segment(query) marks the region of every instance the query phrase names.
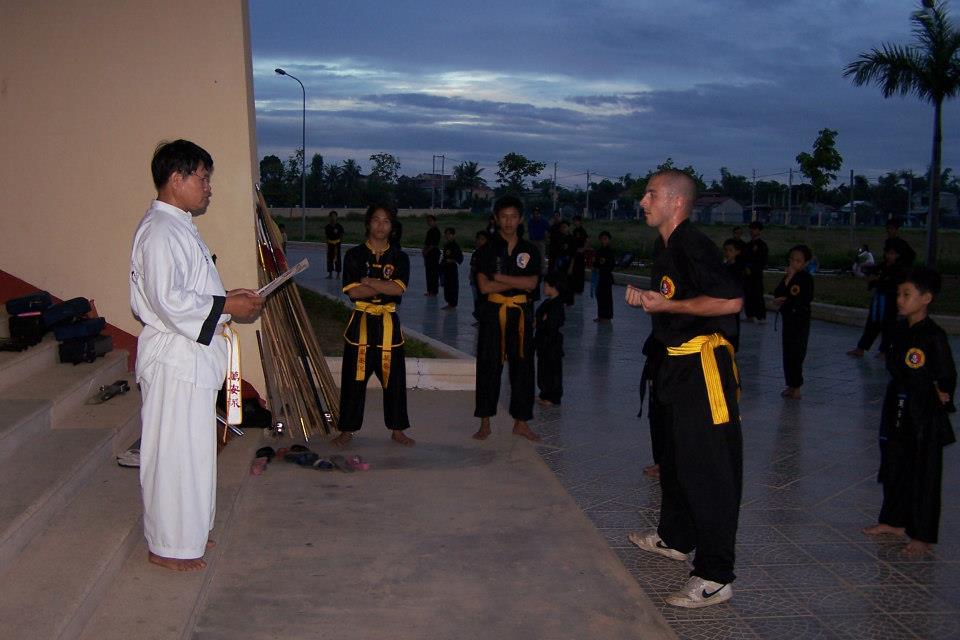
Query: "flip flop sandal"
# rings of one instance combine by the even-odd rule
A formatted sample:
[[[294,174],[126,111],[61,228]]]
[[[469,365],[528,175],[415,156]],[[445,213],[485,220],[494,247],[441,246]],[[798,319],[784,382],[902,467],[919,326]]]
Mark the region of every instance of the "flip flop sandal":
[[[348,458],[347,462],[353,469],[365,471],[370,469],[370,464],[365,461],[360,455],[355,455]]]
[[[269,462],[275,457],[276,453],[272,447],[262,447],[255,452],[255,458],[266,458]]]
[[[355,469],[349,465],[347,461],[343,456],[339,455],[332,455],[329,460],[338,470],[349,473],[353,473]]]
[[[283,457],[286,461],[294,463],[300,466],[310,466],[319,459],[319,455],[311,451],[307,450],[308,451],[296,452],[289,452]]]
[[[289,447],[289,451],[296,453],[307,452],[311,450],[307,447],[299,444],[295,444]]]
[[[324,458],[319,458],[312,466],[316,469],[322,471],[332,471],[336,468],[333,463],[329,460]]]

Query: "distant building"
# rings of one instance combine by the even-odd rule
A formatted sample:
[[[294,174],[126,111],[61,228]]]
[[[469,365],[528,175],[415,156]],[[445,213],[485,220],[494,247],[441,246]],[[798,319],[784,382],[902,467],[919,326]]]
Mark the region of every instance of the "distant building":
[[[439,206],[441,189],[448,189],[444,198],[444,205],[449,208],[459,208],[469,206],[475,200],[493,200],[495,191],[486,185],[463,189],[457,189],[449,192],[453,179],[452,175],[429,173],[422,173],[414,177],[417,186],[428,193],[432,192],[435,203]]]
[[[907,214],[906,226],[925,226],[930,206],[930,191],[915,192],[912,196],[910,209]],[[940,191],[940,227],[960,227],[960,212],[958,212],[958,196],[952,192]]]
[[[744,220],[744,207],[735,200],[727,196],[706,194],[697,199],[694,204],[693,213],[693,220],[702,223],[741,224]]]

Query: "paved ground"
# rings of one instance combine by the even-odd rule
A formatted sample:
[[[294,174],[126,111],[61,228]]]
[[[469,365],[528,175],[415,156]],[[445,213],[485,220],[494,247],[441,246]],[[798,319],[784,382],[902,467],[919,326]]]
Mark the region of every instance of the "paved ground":
[[[744,325],[739,362],[743,385],[742,407],[745,447],[745,482],[738,551],[736,595],[732,602],[692,613],[663,605],[663,596],[683,583],[687,572],[677,565],[634,549],[626,540],[628,531],[656,527],[659,499],[659,485],[641,475],[641,468],[651,460],[647,420],[637,420],[637,384],[643,359],[638,350],[651,325],[643,313],[626,307],[617,288],[614,321],[610,326],[594,324],[595,302],[586,296],[567,312],[564,405],[538,412],[531,425],[546,437],[537,450],[681,638],[960,638],[960,467],[955,446],[946,450],[941,541],[933,558],[911,561],[899,557],[897,542],[869,540],[858,531],[875,520],[882,492],[874,480],[878,463],[876,437],[885,373],[882,362],[871,357],[856,361],[844,355],[860,335],[855,328],[814,321],[805,373],[807,380],[801,401],[785,401],[778,396],[783,386],[778,335],[772,321],[765,325]],[[412,254],[413,277],[399,314],[404,324],[471,354],[474,348],[470,293],[461,269],[461,307],[441,312],[442,298],[426,298],[420,255]],[[323,279],[323,250],[293,250],[292,258],[310,254],[314,266],[302,280],[309,286],[337,291],[340,285]],[[955,357],[960,355],[960,341],[953,339]],[[473,407],[465,406],[464,417],[470,421]]]

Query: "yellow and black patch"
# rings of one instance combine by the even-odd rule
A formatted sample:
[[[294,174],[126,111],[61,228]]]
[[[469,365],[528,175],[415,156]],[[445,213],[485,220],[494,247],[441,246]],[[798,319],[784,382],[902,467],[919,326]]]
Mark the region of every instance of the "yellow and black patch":
[[[660,292],[666,299],[672,299],[676,293],[676,287],[673,281],[670,277],[665,275],[661,279],[659,287]]]
[[[926,357],[924,351],[918,348],[912,348],[907,351],[905,358],[905,364],[912,369],[919,369],[925,365]]]
[[[796,284],[795,284],[791,286],[790,291],[791,296],[797,296],[800,292],[800,286]]]

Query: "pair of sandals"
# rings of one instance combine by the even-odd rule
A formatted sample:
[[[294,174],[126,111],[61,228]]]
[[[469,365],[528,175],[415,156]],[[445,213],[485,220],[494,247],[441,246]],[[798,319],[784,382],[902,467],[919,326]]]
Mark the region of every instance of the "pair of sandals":
[[[303,445],[293,445],[287,450],[281,450],[284,460],[305,467],[311,467],[318,470],[325,471],[338,470],[349,473],[359,470],[365,471],[370,469],[370,465],[359,454],[346,458],[341,455],[334,455],[329,458],[323,458]],[[269,447],[265,447],[257,451],[257,459],[266,458],[268,463],[278,452]]]

